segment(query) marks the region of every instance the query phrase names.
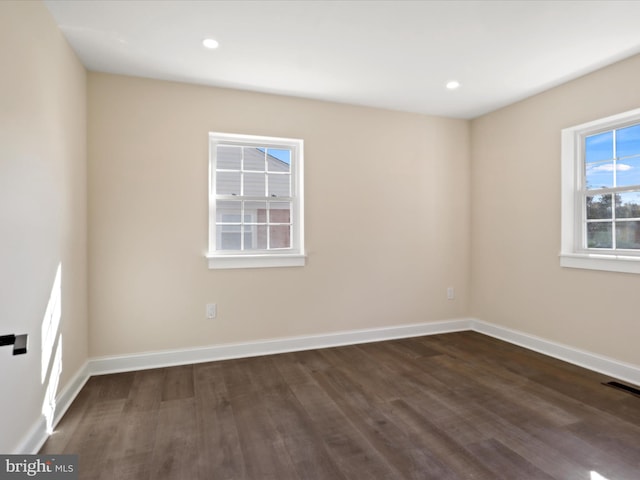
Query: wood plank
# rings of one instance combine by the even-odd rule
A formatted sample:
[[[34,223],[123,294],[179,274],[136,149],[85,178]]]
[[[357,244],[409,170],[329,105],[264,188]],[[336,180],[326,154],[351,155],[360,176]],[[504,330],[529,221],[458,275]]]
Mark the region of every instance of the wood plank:
[[[213,478],[221,480],[237,480],[246,478],[245,460],[242,452],[236,420],[231,405],[224,377],[224,371],[229,362],[217,362],[194,365],[196,409],[196,442],[198,446],[199,455],[197,459],[199,478]]]
[[[494,439],[490,439],[483,442],[477,443],[469,446],[469,450],[471,451],[475,458],[483,462],[494,474],[496,479],[513,480],[513,472],[518,472],[519,478],[525,479],[548,480],[553,480],[554,478],[537,467],[499,441]]]
[[[317,376],[320,385],[329,395],[344,414],[349,418],[354,426],[367,440],[371,446],[385,461],[395,478],[418,478],[425,473],[431,476],[438,475],[438,478],[446,478],[441,463],[436,461],[428,451],[409,441],[405,431],[392,421],[379,406],[384,402],[380,398],[387,393],[378,389],[374,391],[365,389],[342,372],[337,369]],[[339,355],[337,351],[326,351],[326,355]]]
[[[41,451],[45,453],[75,453],[80,455],[80,479],[154,480],[159,479],[229,480],[296,479],[478,479],[588,480],[592,470],[612,480],[635,479],[640,468],[640,399],[600,384],[610,378],[474,332],[456,333],[285,354],[94,377],[88,381]]]
[[[344,477],[352,479],[359,478],[393,479],[399,478],[397,472],[390,468],[387,463],[371,446],[365,437],[352,425],[351,421],[337,405],[327,392],[314,381],[289,386],[315,426],[318,437]],[[314,369],[316,375],[324,374]]]
[[[89,379],[79,393],[67,410],[64,416],[41,448],[40,452],[44,454],[64,452],[66,450],[70,441],[76,436],[75,432],[83,423],[88,410],[97,402],[100,387],[100,383],[95,377]]]
[[[158,417],[153,452],[150,462],[150,478],[156,480],[198,478],[198,446],[196,442],[196,426],[195,403],[194,398],[160,401],[157,413]]]
[[[194,397],[193,365],[188,365],[186,366],[179,366],[165,369],[165,375],[161,397],[162,401],[168,401],[182,399],[189,399]]]
[[[105,465],[101,478],[116,478],[125,480],[141,479],[150,477],[154,449],[156,445],[156,436],[158,424],[158,417],[161,394],[166,371],[160,369],[137,371],[122,411],[121,418],[113,439],[114,447]]]
[[[284,443],[298,477],[305,480],[330,478],[338,480],[345,478],[331,457],[322,441],[322,436],[302,405],[295,396],[275,364],[281,356],[275,356],[258,363],[253,363],[250,371],[253,385],[263,392],[265,408]]]
[[[442,429],[427,416],[403,400],[393,400],[394,417],[399,425],[403,425],[406,430],[411,433],[410,437],[412,442],[420,442],[424,447],[438,462],[437,466],[444,472],[433,475],[431,478],[471,478],[481,480],[490,480],[495,478],[495,472],[485,466],[484,462],[474,458],[467,451],[464,446],[457,442],[455,435],[450,435],[447,431]]]
[[[100,479],[107,462],[117,448],[114,439],[122,418],[122,413],[126,399],[117,399],[119,400],[98,399],[85,413],[81,422],[64,451],[54,453],[73,453],[79,455],[79,469],[80,477],[84,479]]]
[[[229,399],[238,431],[243,456],[245,460],[246,478],[252,479],[262,478],[266,480],[276,480],[284,478],[294,479],[299,478],[294,472],[293,464],[285,447],[283,439],[275,427],[271,418],[265,411],[266,396],[252,384],[252,378],[249,371],[251,366],[256,360],[250,361],[233,361],[225,365],[224,374],[225,382],[229,395]],[[259,359],[257,363],[265,360]]]

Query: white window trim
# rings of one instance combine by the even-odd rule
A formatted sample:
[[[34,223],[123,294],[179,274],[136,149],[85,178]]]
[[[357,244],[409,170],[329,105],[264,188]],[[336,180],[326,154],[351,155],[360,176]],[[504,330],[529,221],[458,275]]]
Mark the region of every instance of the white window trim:
[[[304,161],[303,140],[299,139],[209,132],[209,237],[208,250],[206,254],[209,269],[265,268],[266,267],[293,267],[304,266],[306,262],[304,245]],[[271,251],[249,251],[245,253],[239,253],[235,251],[227,252],[216,250],[216,202],[215,187],[216,183],[215,152],[216,146],[221,143],[241,146],[254,145],[260,147],[283,147],[290,148],[295,153],[291,165],[292,191],[292,222],[291,248],[285,249],[275,249]]]
[[[283,267],[295,267],[304,266],[306,261],[306,256],[303,254],[257,254],[235,255],[218,255],[207,253],[208,264],[210,269],[227,269],[250,268]]]
[[[623,127],[627,124],[634,124],[640,122],[640,109],[635,109],[623,113],[564,129],[561,133],[562,150],[561,155],[561,241],[560,266],[565,267],[640,274],[640,255],[626,255],[621,251],[602,251],[595,252],[586,248],[582,245],[583,239],[582,228],[583,218],[585,214],[581,196],[583,177],[583,146],[585,137],[600,132]]]

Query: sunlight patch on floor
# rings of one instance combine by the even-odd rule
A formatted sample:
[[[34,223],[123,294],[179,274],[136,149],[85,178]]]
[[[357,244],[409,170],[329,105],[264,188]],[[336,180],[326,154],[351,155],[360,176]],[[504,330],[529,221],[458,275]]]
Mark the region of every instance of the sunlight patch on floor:
[[[607,478],[594,471],[590,471],[590,479],[588,480],[611,480]]]

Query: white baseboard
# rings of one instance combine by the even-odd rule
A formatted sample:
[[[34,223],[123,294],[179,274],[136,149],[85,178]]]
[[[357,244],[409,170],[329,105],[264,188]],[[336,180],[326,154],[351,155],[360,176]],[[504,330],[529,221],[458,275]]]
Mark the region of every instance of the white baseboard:
[[[472,322],[470,318],[435,322],[340,332],[307,336],[292,337],[244,343],[215,345],[206,347],[143,353],[139,354],[94,358],[89,361],[89,375],[96,375],[214,361],[324,348],[388,340],[469,330]]]
[[[606,375],[636,385],[640,385],[640,366],[629,364],[480,320],[468,318],[382,328],[357,330],[316,335],[284,338],[244,343],[216,345],[207,347],[95,358],[90,359],[77,373],[56,398],[57,406],[54,418],[54,426],[58,423],[90,376],[214,361],[324,348],[462,331],[475,331]],[[15,453],[37,453],[47,438],[45,418],[41,416],[16,449]]]
[[[85,363],[72,378],[56,397],[56,406],[52,424],[55,427],[71,405],[90,376],[88,369],[88,363]],[[14,451],[15,454],[37,454],[49,435],[47,431],[47,423],[44,415],[41,415],[29,431],[23,438]]]
[[[32,427],[24,436],[13,452],[13,454],[37,454],[37,453],[48,437],[46,430],[46,423],[44,417],[41,415]]]
[[[96,375],[230,359],[241,358],[365,343],[403,338],[471,330],[607,375],[640,386],[640,367],[538,337],[477,319],[456,319],[445,321],[341,332],[308,336],[293,337],[235,344],[227,344],[198,348],[153,352],[129,355],[94,358],[89,361],[89,375]]]
[[[471,329],[475,331],[546,355],[630,383],[640,386],[640,366],[634,365],[579,349],[490,323],[475,319],[471,323]]]

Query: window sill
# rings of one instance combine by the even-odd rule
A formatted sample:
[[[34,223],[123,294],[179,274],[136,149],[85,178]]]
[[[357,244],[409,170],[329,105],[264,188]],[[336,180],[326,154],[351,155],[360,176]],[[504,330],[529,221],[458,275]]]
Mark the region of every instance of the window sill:
[[[609,254],[564,253],[560,255],[560,265],[562,267],[597,270],[626,273],[640,274],[640,257],[628,256]]]
[[[306,262],[306,256],[303,254],[281,254],[235,255],[221,255],[208,253],[206,254],[209,269],[228,269],[251,268],[293,267],[297,267],[304,266]]]

